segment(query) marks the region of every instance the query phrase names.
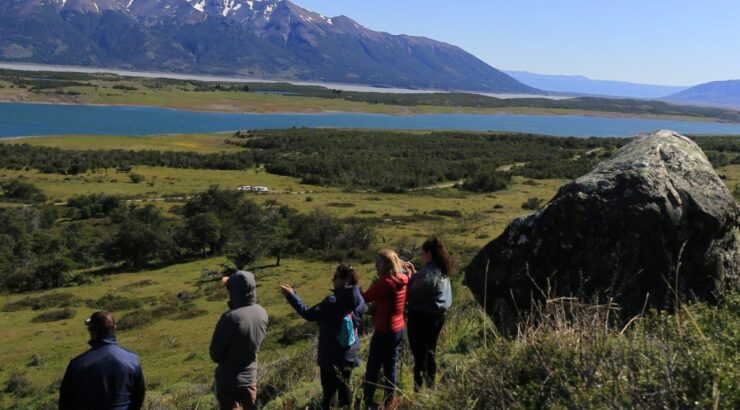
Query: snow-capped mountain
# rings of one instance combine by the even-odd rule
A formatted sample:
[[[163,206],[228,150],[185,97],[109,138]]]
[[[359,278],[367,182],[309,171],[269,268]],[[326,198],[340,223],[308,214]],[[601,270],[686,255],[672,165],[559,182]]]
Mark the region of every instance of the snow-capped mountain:
[[[537,93],[536,89],[527,86],[490,66],[458,47],[421,37],[399,36],[373,31],[344,16],[328,17],[305,9],[287,0],[0,0],[0,60],[8,61],[107,67],[126,69],[250,76],[260,78],[368,84],[386,86],[516,93]]]

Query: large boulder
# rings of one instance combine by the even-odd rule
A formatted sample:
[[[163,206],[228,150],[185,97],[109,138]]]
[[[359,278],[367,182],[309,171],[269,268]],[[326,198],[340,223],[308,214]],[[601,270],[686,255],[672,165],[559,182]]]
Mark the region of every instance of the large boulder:
[[[511,324],[516,315],[530,308],[535,301],[553,297],[572,296],[587,302],[616,302],[627,315],[639,313],[644,306],[672,310],[675,283],[682,300],[693,299],[716,302],[720,295],[740,285],[740,235],[738,229],[740,210],[734,198],[720,179],[699,147],[691,140],[674,132],[662,130],[648,135],[639,136],[589,173],[562,187],[553,199],[535,214],[514,220],[502,234],[483,248],[466,269],[466,284],[496,322]]]

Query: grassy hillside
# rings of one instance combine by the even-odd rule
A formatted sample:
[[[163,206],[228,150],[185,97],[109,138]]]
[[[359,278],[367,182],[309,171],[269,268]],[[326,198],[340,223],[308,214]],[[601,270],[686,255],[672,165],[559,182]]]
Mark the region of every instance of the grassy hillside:
[[[740,334],[736,329],[740,307],[736,298],[729,298],[721,307],[689,306],[681,319],[650,312],[627,325],[606,317],[608,309],[578,305],[565,301],[551,303],[529,318],[516,338],[498,336],[457,276],[454,287],[455,302],[440,343],[442,382],[437,391],[412,392],[410,353],[404,347],[401,386],[404,408],[599,408],[610,402],[616,407],[736,408],[740,405],[738,349]],[[120,343],[140,354],[149,388],[148,409],[211,409],[215,404],[210,389],[213,366],[206,352],[214,324],[225,308],[226,295],[218,281],[220,265],[228,260],[223,256],[191,257],[167,265],[107,270],[85,269],[88,281],[75,286],[17,294],[0,294],[0,323],[4,339],[0,349],[0,408],[54,408],[60,378],[69,359],[87,349],[83,321],[94,310],[108,307],[125,325],[118,335]],[[506,188],[488,194],[462,191],[445,184],[399,193],[384,193],[374,189],[348,190],[342,187],[301,184],[298,177],[271,174],[261,167],[240,171],[133,166],[129,172],[105,169],[70,175],[25,170],[0,170],[0,182],[21,178],[39,188],[49,202],[63,202],[76,195],[101,192],[150,201],[166,211],[183,206],[189,197],[215,184],[231,189],[241,185],[266,185],[275,191],[269,194],[245,194],[259,205],[286,205],[304,215],[319,209],[340,218],[369,221],[378,230],[373,247],[414,248],[432,233],[444,236],[462,266],[476,250],[500,233],[514,219],[530,212],[520,206],[530,198],[550,199],[566,179],[533,179],[514,175]],[[284,257],[279,267],[266,255],[253,263],[258,283],[258,299],[271,315],[269,334],[260,357],[262,368],[260,398],[267,409],[315,407],[321,392],[314,363],[316,327],[299,321],[277,290],[278,283],[291,283],[308,303],[317,303],[328,293],[330,276],[337,262],[302,256]],[[233,145],[223,145],[224,135],[207,136],[167,136],[152,138],[37,138],[22,142],[68,149],[110,149],[127,148],[169,150],[193,149],[203,152],[244,149]],[[733,165],[735,141],[724,139],[701,142],[730,158],[720,171],[731,190],[740,184],[740,165]],[[361,285],[367,288],[374,275],[372,261],[360,256],[352,261],[361,273]],[[92,229],[110,229],[103,218],[89,220]],[[38,205],[3,200],[0,207],[33,207]],[[364,367],[354,372],[353,384],[359,387]],[[127,175],[134,173],[144,176],[143,182],[133,183]],[[65,226],[78,222],[62,219],[54,223]],[[167,217],[177,220],[183,215],[167,212]]]

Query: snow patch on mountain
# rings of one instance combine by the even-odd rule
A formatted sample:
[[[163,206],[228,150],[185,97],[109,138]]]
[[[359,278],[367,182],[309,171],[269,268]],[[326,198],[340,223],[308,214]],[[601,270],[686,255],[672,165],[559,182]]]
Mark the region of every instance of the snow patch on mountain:
[[[196,10],[200,12],[204,12],[207,0],[187,0],[190,5]]]

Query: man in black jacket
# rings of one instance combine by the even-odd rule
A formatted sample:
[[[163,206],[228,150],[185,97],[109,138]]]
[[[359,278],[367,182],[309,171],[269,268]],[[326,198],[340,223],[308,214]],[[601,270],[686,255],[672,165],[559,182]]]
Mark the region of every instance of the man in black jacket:
[[[137,410],[142,408],[145,392],[145,386],[142,369],[136,354],[121,347],[116,342],[115,335],[116,325],[113,316],[107,311],[94,312],[86,322],[90,337],[89,343],[91,347],[88,351],[70,361],[61,384],[59,402],[59,410],[88,409]]]
[[[222,315],[215,328],[210,347],[210,356],[218,365],[215,372],[216,386],[216,394],[220,408],[229,410],[242,408],[246,410],[256,409],[257,379],[257,353],[266,335],[268,322],[267,312],[256,301],[256,284],[254,276],[251,272],[240,271],[225,280],[230,295],[229,306],[230,310]]]

